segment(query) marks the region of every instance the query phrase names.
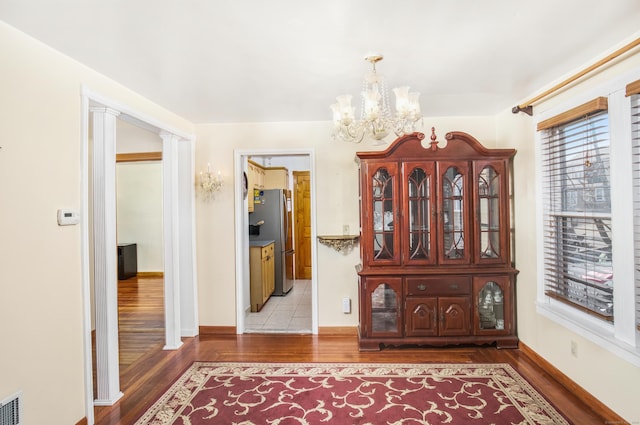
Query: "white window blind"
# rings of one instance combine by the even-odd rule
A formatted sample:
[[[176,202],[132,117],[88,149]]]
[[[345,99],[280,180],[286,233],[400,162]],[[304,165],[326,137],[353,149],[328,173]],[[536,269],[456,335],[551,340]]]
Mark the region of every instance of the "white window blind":
[[[636,321],[636,326],[640,331],[640,94],[635,94],[631,96],[631,112],[632,134],[633,177],[634,207],[634,249],[635,277],[634,275],[635,289]]]
[[[545,295],[607,321],[613,321],[613,302],[614,280],[612,264],[611,200],[608,111],[597,110],[583,114],[578,118],[553,121],[542,127],[543,178]]]

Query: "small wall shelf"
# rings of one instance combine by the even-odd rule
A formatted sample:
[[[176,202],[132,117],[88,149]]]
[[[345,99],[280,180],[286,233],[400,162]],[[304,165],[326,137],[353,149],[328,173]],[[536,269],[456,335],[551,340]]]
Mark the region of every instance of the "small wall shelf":
[[[360,235],[325,235],[323,236],[319,236],[317,237],[320,243],[327,246],[332,248],[339,252],[347,251],[351,249],[354,245],[358,243]]]

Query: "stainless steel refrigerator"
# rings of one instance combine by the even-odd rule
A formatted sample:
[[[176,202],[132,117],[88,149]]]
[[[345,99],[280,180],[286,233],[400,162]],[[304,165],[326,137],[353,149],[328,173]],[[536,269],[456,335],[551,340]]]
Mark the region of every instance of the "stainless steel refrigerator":
[[[292,289],[294,282],[294,253],[292,235],[291,191],[282,189],[259,190],[259,195],[249,200],[254,203],[254,211],[249,214],[250,232],[249,236],[250,240],[272,240],[276,243],[274,247],[275,289],[273,295],[278,296],[285,296]]]

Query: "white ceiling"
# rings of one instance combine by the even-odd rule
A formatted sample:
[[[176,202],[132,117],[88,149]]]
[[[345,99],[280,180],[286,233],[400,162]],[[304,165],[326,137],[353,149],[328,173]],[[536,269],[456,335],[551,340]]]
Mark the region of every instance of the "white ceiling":
[[[508,109],[549,84],[567,76],[636,37],[640,28],[640,3],[636,0],[533,0],[529,2],[509,0],[202,0],[0,0],[0,19],[195,123],[331,120],[329,106],[339,93],[359,94],[363,74],[371,68],[362,58],[371,52],[385,55],[377,70],[386,77],[389,88],[405,84],[420,92],[424,116],[490,115]]]

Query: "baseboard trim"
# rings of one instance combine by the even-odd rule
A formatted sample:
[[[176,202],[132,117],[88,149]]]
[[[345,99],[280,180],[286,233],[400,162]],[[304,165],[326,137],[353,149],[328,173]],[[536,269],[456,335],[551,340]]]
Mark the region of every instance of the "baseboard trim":
[[[357,336],[358,333],[357,326],[352,326],[332,327],[329,326],[325,327],[318,327],[318,334],[324,336],[332,336],[330,335],[339,336]]]
[[[592,406],[595,411],[610,412],[610,417],[607,423],[618,423],[623,424],[628,422],[614,412],[607,406],[572,380],[562,372],[525,344],[520,340],[519,345],[520,351],[548,373],[554,379],[588,405]]]
[[[237,330],[235,326],[199,326],[199,335],[204,336],[209,335],[209,336],[232,335],[237,335]]]
[[[136,276],[139,277],[164,277],[164,272],[160,271],[161,272],[154,271],[150,271],[152,272],[137,272]]]

